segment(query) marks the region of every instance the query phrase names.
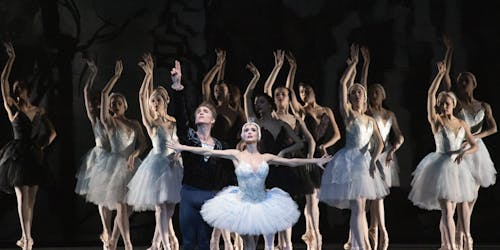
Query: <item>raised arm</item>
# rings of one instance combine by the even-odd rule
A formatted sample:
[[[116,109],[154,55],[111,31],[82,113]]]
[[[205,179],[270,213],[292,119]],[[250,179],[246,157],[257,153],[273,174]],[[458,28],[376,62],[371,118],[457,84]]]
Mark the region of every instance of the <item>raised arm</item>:
[[[115,84],[120,77],[123,70],[122,60],[117,60],[115,66],[115,72],[111,79],[110,79],[101,92],[101,103],[100,116],[101,120],[106,128],[107,129],[109,129],[111,122],[111,116],[109,112],[109,95]]]
[[[325,107],[326,112],[328,116],[330,123],[333,129],[333,133],[331,137],[328,141],[321,145],[319,145],[319,149],[322,150],[324,155],[328,154],[327,153],[327,149],[336,143],[340,138],[340,132],[333,113],[331,109],[327,107]]]
[[[96,121],[96,116],[97,114],[91,112],[92,108],[92,102],[90,94],[90,89],[91,91],[96,76],[98,71],[97,67],[93,61],[89,59],[86,62],[88,66],[89,72],[89,76],[84,86],[84,99],[86,110],[87,115],[93,127]]]
[[[289,53],[285,54],[285,56],[289,64],[290,68],[290,69],[289,73],[287,77],[286,86],[289,89],[290,93],[290,103],[291,107],[297,115],[301,116],[304,112],[302,104],[298,101],[294,88],[295,80],[295,76],[297,68],[297,65],[296,60],[290,51]]]
[[[350,116],[351,109],[348,101],[347,84],[353,73],[356,67],[358,60],[359,47],[355,44],[352,44],[350,50],[350,57],[347,61],[348,66],[345,71],[340,81],[340,89],[339,93],[340,107],[340,112],[345,123],[347,123],[347,121]]]
[[[188,134],[189,127],[188,122],[189,124],[189,115],[190,115],[188,111],[184,94],[185,93],[184,88],[177,89],[172,87],[173,91],[171,96],[172,100],[170,104],[173,106],[173,115],[176,119],[177,133],[178,136],[181,141],[186,139]],[[180,62],[176,60],[175,63],[175,67],[171,69],[171,78],[174,84],[171,86],[175,86],[176,83],[180,85],[182,77],[182,72]]]
[[[271,97],[273,97],[272,87],[276,79],[283,64],[284,60],[284,51],[280,50],[275,51],[277,52],[273,52],[275,60],[275,65],[273,69],[267,79],[264,85],[264,92]]]
[[[226,59],[225,61],[226,51],[224,50],[220,50],[224,52],[224,60],[222,64],[220,69],[217,74],[217,82],[219,82],[223,80],[225,80],[225,75]],[[217,54],[217,51],[216,52]]]
[[[216,75],[220,70],[225,60],[225,51],[217,49],[216,50],[217,58],[216,63],[207,73],[203,79],[202,82],[202,88],[203,100],[206,101],[210,101],[211,99],[211,84]]]
[[[143,56],[143,60],[137,64],[142,68],[145,73],[139,92],[139,101],[143,125],[145,126],[149,134],[151,135],[153,117],[151,115],[149,108],[148,109],[149,104],[148,104],[151,93],[150,87],[152,87],[151,80],[152,82],[153,68],[152,59],[151,54],[147,53]]]
[[[9,120],[12,121],[14,118],[14,114],[12,113],[11,106],[16,104],[13,98],[11,97],[10,92],[10,87],[8,78],[9,78],[13,63],[14,63],[15,57],[15,52],[13,47],[11,43],[4,43],[5,48],[7,53],[9,57],[3,70],[1,76],[1,85],[2,97],[4,105],[4,107],[8,115]]]
[[[443,41],[446,47],[446,51],[444,59],[444,62],[446,66],[446,72],[444,76],[445,89],[447,90],[451,90],[451,85],[452,85],[451,81],[450,72],[454,47],[453,43],[449,36],[447,35],[443,35]]]
[[[244,107],[246,119],[248,121],[256,118],[256,115],[254,111],[252,98],[255,87],[260,77],[260,74],[257,68],[250,61],[250,63],[246,65],[246,68],[252,72],[253,76],[253,77],[249,83],[246,90],[244,94]]]
[[[435,109],[436,103],[436,94],[439,87],[441,81],[445,73],[446,69],[446,67],[443,62],[439,61],[437,64],[438,71],[430,86],[428,91],[427,102],[427,106],[428,120],[431,125],[432,131],[436,133],[436,127],[435,127],[438,116]]]
[[[272,165],[270,166],[277,165],[293,167],[303,166],[307,164],[315,164],[319,166],[320,167],[330,161],[332,157],[330,156],[324,156],[320,158],[285,158],[281,157],[271,154],[265,154],[263,155],[266,161]]]
[[[492,113],[492,110],[489,104],[483,102],[482,104],[485,110],[485,119],[488,126],[488,128],[483,130],[479,133],[474,136],[476,138],[483,138],[491,135],[496,133],[497,131],[497,126],[496,122]]]
[[[234,161],[237,159],[236,156],[240,151],[235,149],[219,150],[200,147],[187,146],[187,145],[180,144],[174,141],[170,141],[167,143],[167,147],[176,150],[177,152],[186,151],[196,154],[200,155],[217,157],[222,158],[229,159]]]
[[[360,50],[363,58],[363,65],[361,75],[360,84],[362,84],[367,90],[367,83],[369,67],[371,58],[370,57],[370,53],[368,47],[364,46],[362,46]]]

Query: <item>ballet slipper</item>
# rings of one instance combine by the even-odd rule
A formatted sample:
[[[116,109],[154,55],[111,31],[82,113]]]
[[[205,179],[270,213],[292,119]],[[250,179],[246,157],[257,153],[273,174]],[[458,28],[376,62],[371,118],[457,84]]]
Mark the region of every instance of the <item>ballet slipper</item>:
[[[464,248],[464,242],[465,234],[462,232],[457,231],[455,235],[455,239],[456,249],[459,250],[463,250]]]
[[[383,232],[380,239],[380,249],[385,250],[387,250],[389,245],[389,238],[387,232]]]
[[[176,234],[169,234],[169,238],[170,246],[171,250],[179,250],[179,242],[176,236],[174,235]]]
[[[25,247],[24,246],[24,237],[21,237],[21,239],[19,239],[16,243],[17,246],[21,248]]]
[[[99,235],[99,239],[102,241],[103,245],[103,250],[109,250],[108,243],[108,236],[103,233]]]
[[[350,241],[346,242],[343,246],[344,249],[347,250],[351,250],[352,246]]]
[[[374,227],[375,228],[369,228],[368,232],[369,240],[371,242],[369,242],[372,249],[377,249],[378,247],[378,228]]]
[[[110,238],[109,240],[108,238],[107,245],[107,249],[112,250],[116,250],[117,248],[117,243],[118,239],[116,239]]]
[[[23,245],[22,249],[25,250],[32,250],[33,243],[34,245],[33,239],[29,238],[31,239],[23,239]]]
[[[124,249],[127,250],[133,250],[133,247],[131,243],[125,243],[124,245]]]

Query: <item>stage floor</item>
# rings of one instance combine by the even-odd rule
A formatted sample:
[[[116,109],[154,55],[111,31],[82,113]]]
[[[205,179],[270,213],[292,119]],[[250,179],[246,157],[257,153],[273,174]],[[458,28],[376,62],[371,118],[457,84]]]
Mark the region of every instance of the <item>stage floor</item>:
[[[398,244],[394,244],[389,246],[389,250],[434,250],[438,249],[438,245],[416,245]],[[36,248],[33,249],[48,250],[61,250],[65,249],[70,250],[102,250],[102,247],[58,247]],[[474,247],[475,250],[491,250],[496,249],[496,250],[500,249],[500,245],[479,245]],[[343,249],[341,245],[327,245],[322,248],[325,250],[341,250]],[[305,245],[298,244],[294,245],[294,249],[306,249]],[[136,250],[145,250],[148,246],[138,246],[133,248]],[[18,250],[21,248],[0,248],[6,250]],[[259,245],[258,249],[263,249],[263,245]],[[118,247],[118,249],[125,249],[122,247]]]

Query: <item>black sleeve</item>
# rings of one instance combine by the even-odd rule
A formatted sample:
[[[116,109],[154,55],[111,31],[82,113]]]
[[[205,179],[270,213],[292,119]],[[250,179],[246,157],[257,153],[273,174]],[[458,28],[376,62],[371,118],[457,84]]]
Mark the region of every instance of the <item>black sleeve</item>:
[[[177,91],[173,90],[171,96],[171,100],[170,104],[172,108],[172,113],[176,120],[177,131],[177,135],[181,143],[184,144],[187,137],[188,132],[189,128],[189,116],[184,95],[184,91]]]

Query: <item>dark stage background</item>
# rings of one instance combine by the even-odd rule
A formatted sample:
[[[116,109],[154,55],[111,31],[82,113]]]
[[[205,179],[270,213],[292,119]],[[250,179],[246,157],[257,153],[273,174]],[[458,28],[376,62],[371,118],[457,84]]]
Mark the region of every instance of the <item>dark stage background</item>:
[[[455,42],[452,77],[463,71],[475,72],[478,83],[476,97],[491,104],[494,114],[499,114],[498,86],[500,35],[498,28],[500,17],[493,1],[418,0],[343,1],[265,0],[246,1],[216,0],[141,0],[102,1],[92,0],[0,0],[0,41],[13,41],[17,56],[11,78],[29,76],[32,83],[33,101],[46,108],[57,129],[58,137],[46,151],[55,184],[40,190],[37,200],[33,225],[33,236],[37,245],[97,245],[101,228],[96,206],[89,204],[73,193],[75,172],[84,153],[93,146],[92,131],[84,110],[82,88],[87,75],[83,54],[96,55],[99,71],[95,85],[100,89],[113,74],[115,59],[124,59],[124,71],[115,89],[125,93],[129,100],[128,117],[140,118],[137,97],[143,74],[137,64],[143,51],[152,51],[156,60],[155,83],[169,85],[169,71],[175,58],[182,60],[185,83],[192,92],[199,91],[202,77],[215,62],[214,48],[227,49],[226,80],[244,89],[252,75],[243,67],[251,60],[261,71],[260,87],[274,65],[273,49],[292,50],[298,61],[297,81],[306,81],[315,87],[319,103],[332,107],[339,123],[337,88],[352,41],[369,46],[372,56],[369,83],[380,82],[385,86],[388,95],[386,106],[395,111],[406,139],[399,153],[402,188],[393,189],[386,201],[386,221],[392,243],[416,243],[437,244],[439,240],[438,222],[440,213],[421,210],[413,206],[407,199],[412,172],[420,160],[434,149],[434,141],[426,117],[426,92],[435,71],[435,62],[443,58],[445,50],[441,37],[448,32]],[[498,185],[481,190],[472,221],[472,232],[476,244],[500,244],[497,226],[500,221],[500,190]],[[321,205],[321,227],[324,241],[335,244],[344,243],[348,234],[348,212]],[[1,193],[0,198],[0,246],[12,246],[20,236],[15,197]],[[131,234],[135,245],[147,245],[151,239],[154,225],[154,213],[136,213],[131,216]],[[3,108],[0,112],[0,145],[12,138],[11,128]],[[497,133],[485,140],[494,161],[499,164],[499,139]],[[302,217],[294,228],[294,241],[298,243],[304,230],[304,221]],[[276,83],[284,83],[288,69],[285,64]],[[8,57],[2,48],[0,59],[2,68]],[[341,140],[331,152],[342,145]]]

